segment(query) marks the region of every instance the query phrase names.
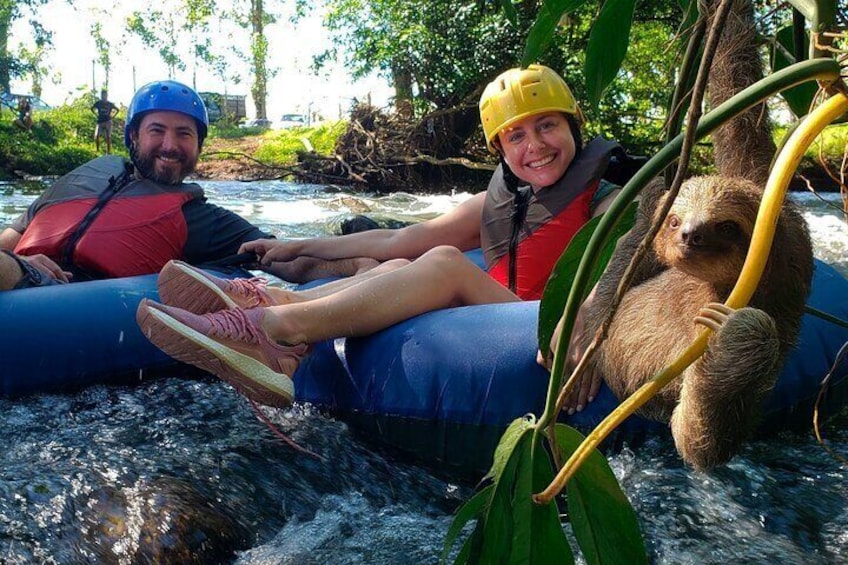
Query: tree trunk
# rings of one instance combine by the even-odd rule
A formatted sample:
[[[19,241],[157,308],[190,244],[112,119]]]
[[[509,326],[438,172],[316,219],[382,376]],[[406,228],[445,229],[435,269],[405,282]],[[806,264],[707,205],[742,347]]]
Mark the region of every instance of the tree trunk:
[[[412,74],[404,67],[397,65],[392,69],[393,86],[395,90],[395,109],[398,115],[404,118],[411,119],[414,115],[412,84]]]
[[[13,0],[0,0],[0,91],[9,93],[10,89],[10,56],[8,50],[8,37],[11,25],[13,6]]]
[[[256,117],[260,119],[267,119],[266,101],[267,91],[267,70],[266,66],[268,45],[264,33],[264,10],[262,0],[251,0],[251,12],[250,17],[252,33],[251,48],[254,79],[251,89],[251,93],[256,110]]]

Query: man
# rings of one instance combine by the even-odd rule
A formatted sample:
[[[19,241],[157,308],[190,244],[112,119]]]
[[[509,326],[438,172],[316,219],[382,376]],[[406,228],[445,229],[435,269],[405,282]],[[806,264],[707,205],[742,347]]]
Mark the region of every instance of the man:
[[[158,272],[170,259],[181,259],[191,264],[200,265],[233,256],[244,242],[270,236],[232,212],[208,203],[199,184],[182,182],[194,171],[208,128],[208,119],[204,103],[194,90],[178,82],[167,80],[154,82],[141,87],[135,95],[128,110],[125,143],[130,151],[131,163],[118,156],[103,156],[89,162],[60,178],[0,235],[0,249],[8,249],[25,256],[43,254],[72,274],[75,281],[130,276]],[[349,274],[357,269],[355,261],[335,263],[333,274]],[[314,259],[286,265],[288,270],[309,269]],[[282,273],[282,269],[268,269],[273,274]]]
[[[118,114],[118,108],[111,102],[107,98],[107,89],[101,90],[101,98],[92,105],[90,109],[95,114],[97,122],[94,135],[97,151],[100,152],[100,139],[102,136],[105,140],[107,154],[111,154],[112,119]]]

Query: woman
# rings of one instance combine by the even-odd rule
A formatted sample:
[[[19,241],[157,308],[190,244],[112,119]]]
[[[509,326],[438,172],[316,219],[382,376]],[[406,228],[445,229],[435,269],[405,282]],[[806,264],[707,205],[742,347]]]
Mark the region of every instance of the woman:
[[[486,86],[479,105],[488,148],[502,158],[486,192],[478,194],[439,218],[397,230],[374,230],[336,238],[296,241],[260,240],[244,244],[241,251],[257,253],[263,265],[279,271],[279,264],[304,256],[331,259],[370,257],[382,262],[374,270],[301,292],[267,287],[261,279],[225,281],[175,261],[165,267],[159,277],[161,304],[146,300],[139,305],[137,320],[148,338],[171,356],[220,376],[253,400],[277,406],[290,404],[293,394],[292,375],[311,344],[325,339],[367,335],[424,312],[450,307],[539,298],[555,262],[573,235],[592,215],[606,209],[597,197],[612,187],[600,180],[614,151],[621,150],[614,144],[597,138],[583,148],[579,128],[582,117],[570,89],[556,73],[547,67],[532,65],[526,69],[510,69]],[[488,272],[481,271],[461,251],[483,246]]]

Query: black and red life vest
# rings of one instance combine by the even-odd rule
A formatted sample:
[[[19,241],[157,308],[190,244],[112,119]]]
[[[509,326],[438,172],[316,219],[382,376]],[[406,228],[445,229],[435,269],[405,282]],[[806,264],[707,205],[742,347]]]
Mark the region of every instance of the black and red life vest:
[[[617,143],[597,138],[586,145],[559,181],[537,191],[530,191],[526,215],[520,229],[517,250],[517,268],[516,293],[524,300],[539,299],[556,262],[574,235],[590,218],[593,199],[612,155],[623,151]],[[505,286],[509,285],[509,244],[513,228],[511,217],[514,196],[506,186],[500,166],[494,174],[488,187],[482,218],[481,242],[489,275]]]
[[[56,181],[27,211],[24,234],[14,249],[16,253],[27,255],[42,253],[62,265],[68,257],[75,269],[102,277],[121,277],[158,272],[168,260],[181,258],[188,235],[186,220],[181,207],[190,200],[203,197],[203,190],[198,184],[186,183],[175,186],[161,185],[146,179],[129,178],[93,219],[67,254],[68,243],[78,226],[98,203],[104,193],[125,171],[125,160],[117,156],[104,156],[83,165]]]

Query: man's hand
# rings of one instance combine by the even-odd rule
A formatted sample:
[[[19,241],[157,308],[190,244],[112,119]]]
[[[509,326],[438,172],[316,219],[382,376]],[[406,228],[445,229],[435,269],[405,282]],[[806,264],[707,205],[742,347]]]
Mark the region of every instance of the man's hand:
[[[38,254],[30,256],[18,256],[23,260],[27,262],[38,270],[38,271],[52,279],[59,280],[66,283],[69,282],[73,275],[70,272],[62,270],[61,267],[48,257],[42,254]]]

